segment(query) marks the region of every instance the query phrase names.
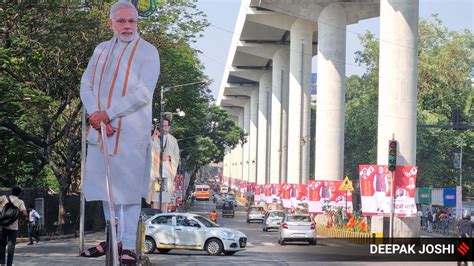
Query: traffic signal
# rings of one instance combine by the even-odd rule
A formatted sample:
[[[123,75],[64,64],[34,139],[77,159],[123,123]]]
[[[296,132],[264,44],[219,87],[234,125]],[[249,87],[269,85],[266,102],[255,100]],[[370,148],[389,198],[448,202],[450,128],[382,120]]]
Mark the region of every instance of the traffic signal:
[[[397,141],[393,140],[390,140],[389,143],[389,150],[388,165],[389,171],[395,171],[396,167],[397,151]]]

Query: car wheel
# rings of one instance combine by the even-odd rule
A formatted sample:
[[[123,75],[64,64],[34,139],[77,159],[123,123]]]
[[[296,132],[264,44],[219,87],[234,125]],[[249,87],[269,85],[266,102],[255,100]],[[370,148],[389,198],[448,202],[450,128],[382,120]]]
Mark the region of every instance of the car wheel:
[[[154,252],[156,248],[156,245],[154,239],[152,237],[146,236],[144,246],[144,253],[149,254],[155,253]]]
[[[228,256],[234,255],[236,252],[237,251],[224,251],[223,253]]]
[[[208,240],[205,246],[205,249],[209,255],[213,256],[217,256],[221,254],[223,250],[223,245],[221,241],[217,239],[212,239]]]
[[[165,254],[171,251],[171,249],[166,249],[158,248],[159,253]]]

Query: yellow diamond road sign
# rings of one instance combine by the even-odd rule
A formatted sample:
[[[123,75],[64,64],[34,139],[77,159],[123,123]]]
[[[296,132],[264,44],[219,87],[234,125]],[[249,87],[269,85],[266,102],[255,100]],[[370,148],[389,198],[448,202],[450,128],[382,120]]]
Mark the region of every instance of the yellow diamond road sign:
[[[348,190],[353,191],[354,189],[352,185],[352,184],[347,176],[346,176],[341,185],[339,188],[339,190]]]

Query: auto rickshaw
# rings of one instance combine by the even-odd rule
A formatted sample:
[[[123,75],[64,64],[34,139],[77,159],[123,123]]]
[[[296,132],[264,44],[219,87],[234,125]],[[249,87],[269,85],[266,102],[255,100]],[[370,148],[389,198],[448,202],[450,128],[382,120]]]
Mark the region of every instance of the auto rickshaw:
[[[222,217],[230,217],[234,218],[235,213],[234,212],[234,205],[233,203],[229,201],[225,201],[222,208]]]

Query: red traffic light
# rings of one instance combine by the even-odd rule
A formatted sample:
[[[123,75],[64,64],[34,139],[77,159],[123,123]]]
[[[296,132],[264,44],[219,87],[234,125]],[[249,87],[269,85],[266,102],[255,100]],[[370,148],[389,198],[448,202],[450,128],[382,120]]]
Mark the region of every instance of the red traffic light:
[[[389,148],[393,149],[397,147],[397,142],[395,141],[390,141],[389,144]]]

